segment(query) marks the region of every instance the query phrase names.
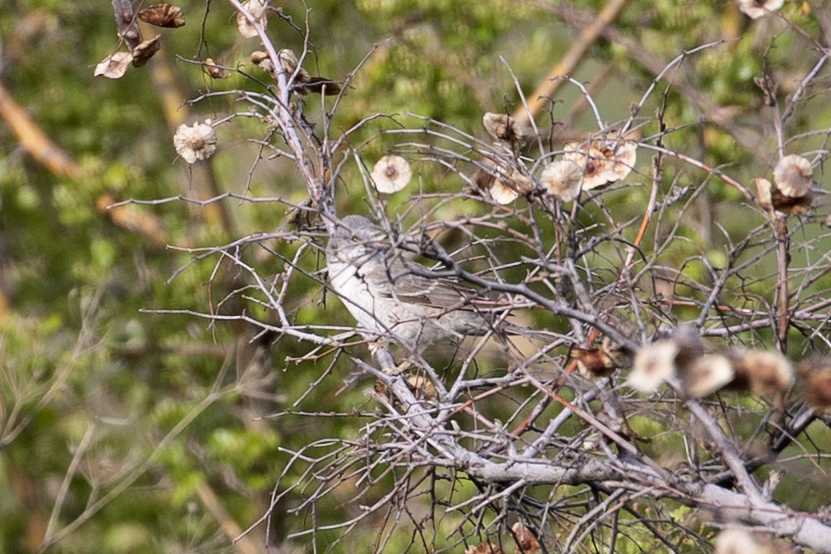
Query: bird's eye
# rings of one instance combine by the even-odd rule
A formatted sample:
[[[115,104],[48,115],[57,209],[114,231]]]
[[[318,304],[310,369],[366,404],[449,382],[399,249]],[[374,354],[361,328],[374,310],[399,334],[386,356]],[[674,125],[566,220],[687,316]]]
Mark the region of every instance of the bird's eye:
[[[356,243],[361,242],[360,238],[356,237],[352,237],[352,241]]]

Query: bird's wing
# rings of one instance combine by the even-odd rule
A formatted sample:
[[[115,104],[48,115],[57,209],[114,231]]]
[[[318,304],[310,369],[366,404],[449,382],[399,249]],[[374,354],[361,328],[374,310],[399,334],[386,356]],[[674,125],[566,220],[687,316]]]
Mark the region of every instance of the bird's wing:
[[[375,268],[369,278],[373,279],[379,290],[386,297],[397,297],[400,301],[443,309],[466,309],[480,311],[503,311],[507,307],[504,303],[492,301],[483,296],[481,292],[465,285],[454,279],[445,277],[430,277],[423,275],[427,268],[403,258],[391,260]]]

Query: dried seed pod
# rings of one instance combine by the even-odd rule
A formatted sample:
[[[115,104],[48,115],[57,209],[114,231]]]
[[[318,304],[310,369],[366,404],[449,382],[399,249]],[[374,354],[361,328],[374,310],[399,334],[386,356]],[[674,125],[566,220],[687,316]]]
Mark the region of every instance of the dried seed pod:
[[[780,9],[784,3],[784,0],[736,0],[737,5],[740,10],[752,19],[757,19],[769,13]]]
[[[374,392],[387,398],[391,397],[390,396],[389,390],[385,383],[380,379],[376,379],[374,386]]]
[[[146,63],[159,49],[161,45],[161,36],[157,35],[154,39],[144,41],[132,50],[133,57],[132,64],[135,67],[140,67],[146,64]]]
[[[735,378],[731,383],[731,387],[741,390],[748,390],[754,394],[765,395],[785,392],[794,383],[794,369],[790,362],[783,354],[773,350],[741,350],[732,352],[731,356],[735,373]]]
[[[408,387],[415,397],[419,399],[433,400],[437,398],[437,392],[434,385],[426,378],[420,375],[407,375],[406,380]]]
[[[247,12],[265,29],[267,26],[268,21],[266,17],[267,7],[266,3],[262,0],[247,0],[240,5]],[[238,12],[236,18],[237,25],[240,35],[246,38],[252,38],[258,35],[256,28],[248,19],[244,13]]]
[[[794,554],[794,550],[790,546],[766,533],[754,533],[744,529],[738,528],[731,528],[725,530],[720,533],[715,542],[714,554]]]
[[[250,59],[254,64],[259,66],[266,61],[270,61],[267,53],[262,51],[255,51],[250,54]]]
[[[167,3],[161,3],[161,4],[149,6],[141,10],[137,14],[138,18],[148,23],[159,27],[168,28],[177,28],[185,25],[185,20],[182,14],[181,8]]]
[[[278,52],[278,56],[282,65],[289,75],[293,75],[297,71],[298,65],[298,59],[294,53],[294,52],[289,49],[283,49]],[[310,76],[306,70],[301,67],[295,78],[297,83],[306,83],[310,81]]]
[[[94,72],[94,76],[103,76],[112,79],[117,79],[122,77],[126,72],[127,68],[133,60],[133,55],[128,52],[120,51],[112,54],[99,63],[96,67]]]
[[[488,113],[483,116],[483,125],[489,135],[498,140],[511,143],[520,144],[527,138],[525,134],[514,119],[505,114]]]
[[[494,179],[491,184],[489,190],[491,197],[498,203],[504,205],[508,204],[514,201],[519,195],[514,189],[506,185],[500,179]]]
[[[545,188],[547,193],[555,197],[564,202],[570,202],[574,200],[579,196],[583,179],[583,169],[571,160],[559,160],[548,164],[543,171],[540,178],[541,183]]]
[[[611,139],[591,139],[585,142],[573,142],[565,144],[563,158],[574,163],[583,171],[582,190],[586,191],[611,184],[628,176],[634,166],[636,159],[637,144],[633,141],[626,141]]]
[[[798,387],[805,401],[819,413],[827,414],[831,413],[831,358],[827,357],[812,356],[796,366],[798,377]]]
[[[375,165],[370,175],[371,180],[375,188],[381,193],[390,194],[402,190],[410,182],[412,175],[411,168],[405,159],[396,155],[388,155],[381,158]]]
[[[717,354],[705,354],[695,358],[678,371],[684,393],[692,397],[701,398],[721,389],[734,379],[735,373],[730,360],[725,356]]]
[[[756,201],[759,206],[768,211],[771,216],[774,214],[774,210],[772,198],[772,184],[766,178],[757,177],[755,180],[757,191]]]
[[[756,200],[758,205],[767,211],[773,218],[777,215],[784,216],[791,216],[803,213],[812,207],[815,196],[814,192],[809,189],[804,196],[794,197],[787,196],[777,188],[773,188],[771,183],[767,179],[761,178],[755,178],[757,190],[757,195]]]
[[[613,360],[604,351],[599,348],[585,349],[575,347],[570,350],[576,362],[580,374],[587,378],[596,379],[607,377],[615,371],[616,366]]]
[[[483,542],[478,544],[470,546],[465,550],[465,554],[503,554],[502,549],[497,546],[487,542]]]
[[[515,541],[519,549],[518,552],[526,554],[535,554],[540,551],[540,547],[539,543],[532,533],[520,522],[516,522],[512,527]]]
[[[809,192],[813,184],[813,169],[810,162],[806,159],[797,155],[789,155],[780,159],[773,171],[774,179],[778,190],[784,195],[791,198],[800,198],[806,196]]]
[[[632,370],[629,375],[627,381],[628,386],[642,392],[655,392],[662,383],[674,376],[676,368],[675,361],[679,353],[679,348],[677,342],[670,340],[661,340],[649,345],[641,347],[636,353]]]
[[[624,369],[628,369],[632,367],[633,361],[633,355],[630,349],[619,344],[609,337],[604,335],[601,340],[601,349],[617,368]]]
[[[217,139],[214,129],[210,123],[209,119],[202,123],[196,123],[192,126],[182,124],[178,127],[173,139],[176,151],[187,163],[192,164],[199,160],[203,160],[212,156],[216,149],[216,143]]]
[[[230,75],[229,71],[224,68],[217,65],[212,58],[206,58],[204,64],[205,70],[211,78],[216,79],[225,79],[231,76]]]

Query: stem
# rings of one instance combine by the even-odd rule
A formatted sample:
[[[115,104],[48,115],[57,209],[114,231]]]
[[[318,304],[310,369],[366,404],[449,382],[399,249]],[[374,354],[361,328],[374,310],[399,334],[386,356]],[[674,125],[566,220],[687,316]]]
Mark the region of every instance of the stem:
[[[778,263],[779,314],[778,333],[777,337],[779,350],[784,354],[787,350],[787,338],[790,321],[789,306],[789,290],[787,272],[791,257],[789,251],[789,238],[787,221],[787,217],[779,217],[777,221]]]

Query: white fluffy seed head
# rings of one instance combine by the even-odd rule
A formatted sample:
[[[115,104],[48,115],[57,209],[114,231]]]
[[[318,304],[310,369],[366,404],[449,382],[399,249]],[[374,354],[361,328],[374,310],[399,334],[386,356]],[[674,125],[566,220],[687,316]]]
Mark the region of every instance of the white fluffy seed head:
[[[641,392],[655,392],[661,384],[672,377],[675,373],[675,359],[678,352],[678,346],[672,340],[662,340],[640,348],[636,354],[632,370],[627,380],[629,386]]]
[[[373,184],[378,191],[382,193],[389,194],[402,190],[410,182],[412,175],[411,169],[407,161],[402,157],[395,155],[388,155],[381,158],[375,165],[370,175]]]
[[[775,168],[773,173],[775,182],[778,189],[785,195],[792,198],[799,198],[805,196],[811,188],[813,183],[813,169],[810,162],[806,159],[797,155],[789,155],[780,159]]]
[[[726,356],[715,354],[706,354],[696,358],[686,365],[683,371],[679,369],[683,390],[689,396],[697,398],[705,397],[722,388],[733,380],[735,373],[731,362]]]
[[[542,172],[540,180],[547,193],[555,197],[564,202],[570,202],[576,199],[580,194],[583,177],[583,171],[575,162],[568,160],[558,160],[548,164]]]
[[[173,139],[176,151],[187,163],[192,164],[199,160],[203,160],[212,156],[216,149],[216,134],[208,119],[203,123],[196,123],[192,126],[182,124],[178,127]]]

